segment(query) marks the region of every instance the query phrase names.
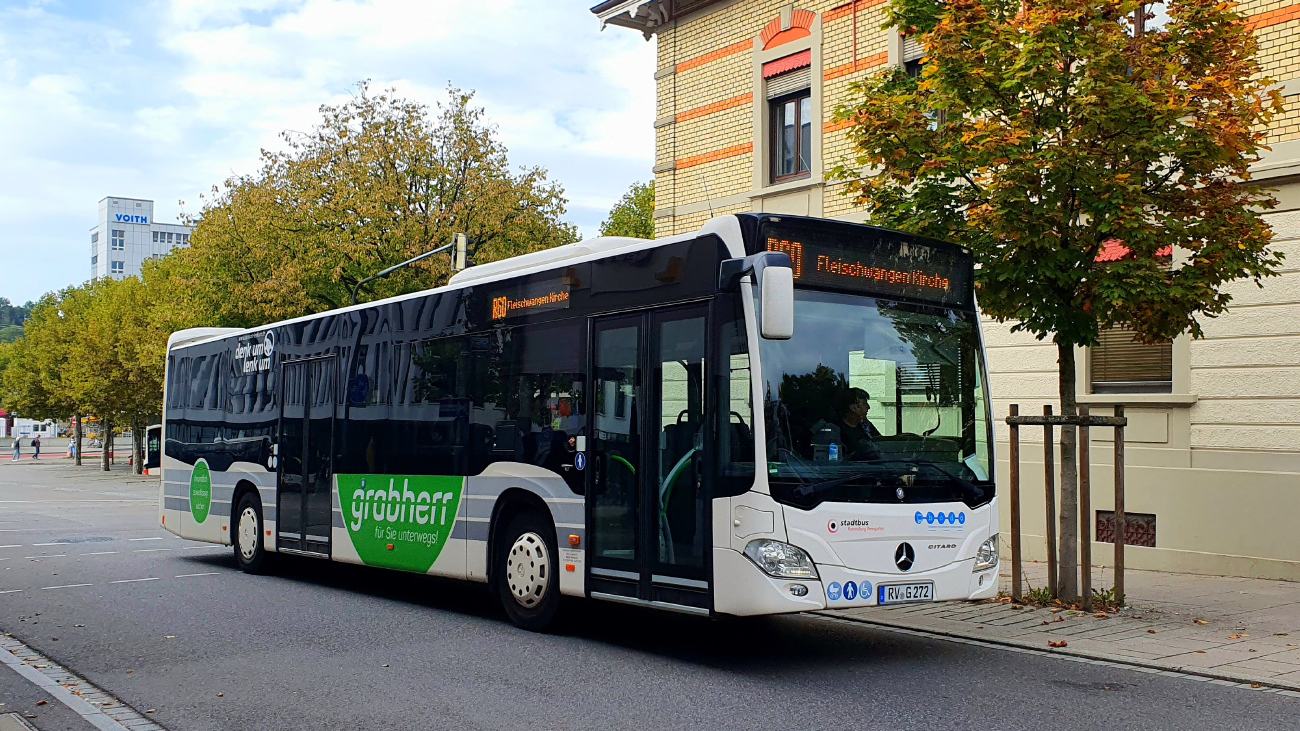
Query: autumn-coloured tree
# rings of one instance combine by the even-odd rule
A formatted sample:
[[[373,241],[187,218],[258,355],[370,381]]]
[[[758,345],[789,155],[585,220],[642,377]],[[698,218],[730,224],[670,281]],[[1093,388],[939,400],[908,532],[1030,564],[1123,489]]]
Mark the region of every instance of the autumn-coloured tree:
[[[645,184],[634,182],[615,206],[611,209],[607,218],[600,226],[600,235],[605,236],[624,236],[649,239],[653,239],[655,231],[653,215],[655,204],[654,181]]]
[[[1281,263],[1262,213],[1274,205],[1272,197],[1250,182],[1249,165],[1260,158],[1268,122],[1282,107],[1255,58],[1257,40],[1233,3],[1216,0],[1170,0],[1164,27],[1143,31],[1151,9],[1132,0],[890,0],[887,20],[924,43],[923,73],[888,72],[861,82],[835,118],[847,122],[855,156],[833,170],[875,223],[961,243],[977,255],[979,303],[985,313],[1057,345],[1062,413],[1076,415],[1074,347],[1097,344],[1100,330],[1117,324],[1131,327],[1146,341],[1165,340],[1185,332],[1200,336],[1200,319],[1223,313],[1232,299],[1223,286],[1234,279],[1270,277]],[[1062,486],[1059,596],[1076,595],[1077,487],[1074,428],[1062,432]],[[1098,256],[1106,246],[1124,253],[1118,262],[1098,263]]]
[[[159,312],[172,327],[199,325],[252,326],[347,305],[355,283],[387,267],[447,243],[459,232],[469,236],[471,262],[482,263],[576,241],[576,228],[561,221],[566,206],[562,188],[537,167],[512,171],[505,150],[469,93],[452,88],[432,119],[429,108],[388,91],[376,94],[363,82],[355,98],[338,106],[322,106],[322,122],[309,134],[285,132],[283,152],[263,151],[263,168],[255,175],[230,179],[202,209],[190,246],[146,267],[144,280],[163,294]],[[366,287],[369,299],[445,284],[451,257],[434,257]]]

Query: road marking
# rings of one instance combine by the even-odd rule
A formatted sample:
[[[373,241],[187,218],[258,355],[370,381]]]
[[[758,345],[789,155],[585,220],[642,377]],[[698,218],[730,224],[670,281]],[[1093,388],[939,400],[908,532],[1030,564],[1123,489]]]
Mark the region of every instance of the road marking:
[[[22,547],[22,544],[10,544],[6,545],[0,545],[0,548],[11,548]]]
[[[105,551],[103,552],[93,552],[84,554],[80,554],[84,556],[103,555],[117,554],[117,551]]]
[[[203,545],[201,546],[191,546],[183,547],[183,550],[191,550],[208,549],[225,548],[224,546],[214,545]]]
[[[221,572],[207,572],[203,573],[199,573],[178,575],[173,578],[180,578],[197,577],[215,575],[217,575]]]
[[[92,586],[92,584],[86,583],[82,583],[80,584],[63,585],[55,586],[41,587],[42,590],[49,590],[69,588],[85,587]]]
[[[66,557],[66,554],[57,554],[53,555],[31,556],[23,557],[26,559],[37,559],[59,557]]]
[[[132,542],[140,541],[144,541],[163,540],[163,537],[148,537],[146,538],[139,538],[127,539]]]
[[[32,547],[44,547],[49,546],[68,545],[72,542],[68,541],[58,541],[56,542],[40,543],[32,544],[31,543]]]
[[[159,580],[157,577],[151,577],[149,578],[145,578],[125,580],[121,580],[111,581],[110,584],[132,583]]]
[[[173,549],[167,548],[158,548],[154,549],[137,549],[132,552],[148,552],[165,551],[169,551]]]
[[[148,730],[162,728],[123,704],[88,681],[22,643],[10,637],[0,637],[0,662],[7,665],[24,678],[54,697],[100,731],[129,731],[123,721],[129,723],[131,729]],[[94,706],[86,696],[96,699],[101,703],[112,703],[112,710],[106,711]],[[80,690],[75,694],[68,686],[76,686]],[[35,666],[38,662],[45,670],[38,670]],[[21,658],[32,658],[28,662]]]
[[[2,590],[4,591],[0,591],[0,594],[19,593],[23,591],[24,590]]]

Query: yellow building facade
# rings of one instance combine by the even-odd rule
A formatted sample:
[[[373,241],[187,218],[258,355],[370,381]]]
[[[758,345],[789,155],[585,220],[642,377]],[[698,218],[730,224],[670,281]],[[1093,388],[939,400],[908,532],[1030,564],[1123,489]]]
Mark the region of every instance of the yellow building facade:
[[[1129,567],[1300,580],[1300,4],[1289,0],[1249,0],[1240,6],[1260,40],[1260,60],[1287,100],[1287,108],[1269,130],[1272,149],[1254,169],[1255,178],[1274,187],[1282,205],[1269,215],[1277,248],[1288,256],[1281,276],[1269,279],[1261,289],[1246,281],[1231,286],[1235,300],[1228,315],[1204,321],[1205,339],[1179,338],[1159,351],[1130,351],[1121,344],[1077,352],[1079,402],[1104,415],[1119,403],[1129,416],[1126,511],[1137,518],[1127,555]],[[882,29],[884,0],[609,0],[591,9],[601,22],[640,31],[657,45],[655,138],[656,234],[662,236],[694,230],[714,214],[759,211],[859,220],[866,218],[843,193],[843,183],[826,181],[826,172],[850,152],[844,131],[831,121],[850,84],[890,65],[910,66],[920,61],[920,48],[893,30]],[[996,418],[1001,422],[1013,402],[1027,415],[1056,404],[1056,348],[986,318],[984,325]],[[1022,448],[1024,539],[1030,558],[1042,558],[1045,521],[1041,430],[1026,429]],[[1092,527],[1105,538],[1113,488],[1110,435],[1093,433]],[[1008,526],[1006,427],[997,432],[1003,527]],[[1107,563],[1109,544],[1097,542],[1092,555]]]

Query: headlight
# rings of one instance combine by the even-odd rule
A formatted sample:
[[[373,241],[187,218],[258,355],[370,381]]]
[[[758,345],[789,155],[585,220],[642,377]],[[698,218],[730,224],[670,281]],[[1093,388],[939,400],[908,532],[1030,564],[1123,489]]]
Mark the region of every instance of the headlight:
[[[757,539],[749,543],[744,550],[745,555],[765,573],[774,578],[795,579],[819,579],[818,573],[810,556],[803,550],[790,544],[768,539]]]
[[[998,536],[995,534],[984,542],[978,549],[974,566],[972,572],[977,572],[992,568],[997,565],[999,560],[998,553]]]

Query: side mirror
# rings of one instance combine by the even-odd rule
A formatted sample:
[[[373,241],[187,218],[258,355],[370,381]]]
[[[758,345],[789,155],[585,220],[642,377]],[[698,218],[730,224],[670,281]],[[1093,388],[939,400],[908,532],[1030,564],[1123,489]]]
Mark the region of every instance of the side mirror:
[[[787,266],[770,266],[762,269],[761,294],[761,334],[764,339],[787,340],[793,337],[794,331],[794,288],[793,269]]]

